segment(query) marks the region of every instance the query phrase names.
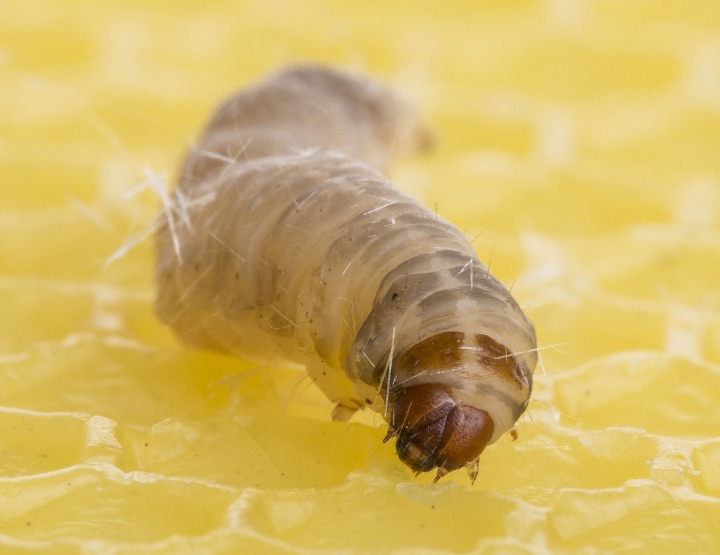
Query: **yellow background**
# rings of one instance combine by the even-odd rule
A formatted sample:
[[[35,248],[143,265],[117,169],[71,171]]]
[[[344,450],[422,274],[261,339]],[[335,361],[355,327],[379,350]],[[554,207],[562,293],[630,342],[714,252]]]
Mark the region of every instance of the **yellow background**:
[[[263,2],[0,0],[0,552],[5,553],[453,553],[718,553],[720,546],[720,7],[718,0],[495,0],[472,2],[278,0]],[[519,439],[503,438],[484,453],[475,486],[459,471],[432,485],[430,476],[415,478],[399,461],[372,414],[350,425],[329,422],[330,406],[296,369],[269,368],[183,348],[153,317],[152,242],[146,235],[160,204],[148,183],[170,183],[182,154],[222,96],[282,64],[300,60],[322,61],[378,76],[416,104],[437,132],[437,149],[429,156],[399,161],[391,178],[466,231],[498,277],[507,282],[536,325],[545,369],[537,370],[534,400],[519,426]]]

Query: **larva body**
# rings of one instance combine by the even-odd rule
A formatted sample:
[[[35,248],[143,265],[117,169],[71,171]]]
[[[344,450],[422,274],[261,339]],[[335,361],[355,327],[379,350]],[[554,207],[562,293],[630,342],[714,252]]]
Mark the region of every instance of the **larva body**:
[[[335,418],[347,418],[360,407],[370,406],[385,416],[400,458],[417,472],[438,468],[438,477],[465,465],[476,474],[479,452],[511,428],[527,406],[536,359],[535,330],[504,286],[491,275],[460,231],[390,184],[380,173],[395,150],[413,150],[427,142],[427,134],[407,106],[378,84],[320,67],[302,67],[286,70],[230,98],[212,119],[201,141],[189,154],[157,237],[157,313],[189,344],[240,356],[267,359],[277,356],[306,365],[310,376],[336,405]]]

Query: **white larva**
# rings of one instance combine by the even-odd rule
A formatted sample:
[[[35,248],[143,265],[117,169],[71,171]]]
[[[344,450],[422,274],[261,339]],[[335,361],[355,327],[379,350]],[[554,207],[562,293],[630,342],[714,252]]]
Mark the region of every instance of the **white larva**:
[[[359,408],[368,406],[385,416],[400,459],[418,473],[438,468],[436,479],[465,465],[474,480],[481,451],[511,429],[528,404],[536,360],[535,330],[505,287],[490,274],[459,230],[390,184],[381,174],[393,152],[417,149],[427,143],[428,133],[405,104],[374,82],[321,67],[305,66],[282,71],[228,99],[212,118],[199,144],[189,152],[171,202],[166,208],[157,240],[157,312],[187,344],[245,357],[282,358],[305,364],[311,377],[335,405],[334,418],[347,419]]]

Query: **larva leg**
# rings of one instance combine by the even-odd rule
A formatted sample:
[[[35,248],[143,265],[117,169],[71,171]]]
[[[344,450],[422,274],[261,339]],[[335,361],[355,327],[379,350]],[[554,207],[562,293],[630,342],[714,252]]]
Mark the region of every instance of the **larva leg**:
[[[310,377],[328,399],[335,404],[332,414],[332,420],[345,422],[350,420],[355,413],[364,406],[363,402],[356,398],[351,382],[346,379],[338,379],[337,370],[321,362],[316,361],[307,363],[306,368]]]
[[[332,421],[345,422],[349,421],[352,417],[363,405],[360,401],[353,399],[343,399],[337,402],[332,412]]]

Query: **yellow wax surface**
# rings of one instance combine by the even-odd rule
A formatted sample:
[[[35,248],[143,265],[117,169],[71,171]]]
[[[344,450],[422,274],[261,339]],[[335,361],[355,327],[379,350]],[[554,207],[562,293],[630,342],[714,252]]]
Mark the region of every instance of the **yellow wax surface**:
[[[270,1],[0,0],[0,524],[0,553],[74,554],[386,553],[391,554],[720,553],[720,4],[715,0],[511,0],[428,2],[285,0]],[[476,483],[459,471],[432,485],[432,474],[415,477],[398,459],[379,416],[365,413],[348,424],[330,422],[330,405],[298,368],[271,367],[185,348],[154,316],[152,224],[182,156],[221,97],[283,65],[299,61],[323,62],[379,77],[414,103],[436,131],[436,149],[429,155],[401,160],[392,168],[391,179],[467,232],[485,263],[508,285],[537,328],[543,366],[537,369],[532,403],[518,425],[518,439],[503,437],[483,454]]]

